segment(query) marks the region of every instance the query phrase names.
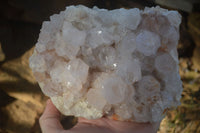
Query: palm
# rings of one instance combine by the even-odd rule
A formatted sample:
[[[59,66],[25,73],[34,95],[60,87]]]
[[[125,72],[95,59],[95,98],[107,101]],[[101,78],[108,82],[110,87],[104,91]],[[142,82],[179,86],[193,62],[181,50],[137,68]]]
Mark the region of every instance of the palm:
[[[108,118],[102,118],[94,120],[88,120],[83,118],[79,118],[78,121],[78,122],[72,129],[68,130],[64,130],[60,122],[60,118],[61,114],[59,112],[55,107],[50,100],[48,100],[46,108],[43,114],[40,119],[40,123],[43,133],[95,133],[93,132],[98,133],[147,133],[145,132],[151,133],[155,132],[154,129],[159,126],[159,122],[157,125],[153,126],[152,124],[148,123],[143,123],[125,122],[119,121],[107,119]]]
[[[101,132],[106,133],[144,133],[148,132],[149,133],[154,132],[153,129],[153,125],[148,123],[142,123],[124,122],[120,121],[112,120],[106,118],[102,118],[95,120],[88,120],[83,118],[79,118],[79,122],[78,123],[74,128],[75,130],[77,127],[77,131],[81,131],[85,130],[85,132],[89,133],[88,131],[94,132],[95,130],[95,133]]]

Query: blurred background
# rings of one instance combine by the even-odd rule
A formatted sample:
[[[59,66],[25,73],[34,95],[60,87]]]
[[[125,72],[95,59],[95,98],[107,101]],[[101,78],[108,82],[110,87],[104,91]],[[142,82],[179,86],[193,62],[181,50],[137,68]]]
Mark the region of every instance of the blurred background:
[[[180,74],[182,78],[184,90],[182,94],[181,105],[175,110],[169,111],[160,126],[159,133],[173,132],[190,133],[195,133],[200,132],[200,0],[0,0],[0,133],[41,133],[38,120],[44,108],[47,98],[42,93],[32,74],[28,64],[28,60],[33,51],[33,47],[37,41],[42,22],[49,19],[49,16],[64,10],[66,6],[81,4],[90,7],[96,6],[100,8],[112,9],[121,8],[131,8],[136,7],[142,9],[146,6],[154,6],[158,5],[168,9],[178,10],[182,17],[182,23],[180,27],[180,40],[178,46],[178,50],[180,62]],[[65,119],[65,124],[69,127],[77,120],[72,117]]]

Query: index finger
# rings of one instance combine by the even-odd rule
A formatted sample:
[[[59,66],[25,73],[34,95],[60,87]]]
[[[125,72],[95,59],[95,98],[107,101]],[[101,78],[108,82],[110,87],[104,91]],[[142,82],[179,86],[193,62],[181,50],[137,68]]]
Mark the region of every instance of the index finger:
[[[62,124],[61,126],[60,119],[61,115],[60,113],[53,104],[51,100],[49,99],[47,102],[47,104],[43,114],[42,115],[39,120],[41,129],[43,133],[57,133],[62,131],[63,129]]]

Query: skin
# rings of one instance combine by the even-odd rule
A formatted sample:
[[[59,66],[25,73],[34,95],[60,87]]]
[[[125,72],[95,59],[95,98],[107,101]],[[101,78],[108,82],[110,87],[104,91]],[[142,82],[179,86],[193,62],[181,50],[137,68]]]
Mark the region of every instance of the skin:
[[[78,122],[74,127],[69,130],[65,130],[62,126],[60,122],[61,115],[60,113],[53,104],[51,100],[49,99],[47,102],[46,108],[45,109],[39,121],[40,123],[41,129],[43,133],[95,133],[93,132],[98,133],[153,133],[157,132],[154,130],[159,128],[159,123],[152,124],[148,123],[142,123],[126,122],[118,121],[105,118],[102,118],[94,120],[88,120],[84,118],[78,118]]]

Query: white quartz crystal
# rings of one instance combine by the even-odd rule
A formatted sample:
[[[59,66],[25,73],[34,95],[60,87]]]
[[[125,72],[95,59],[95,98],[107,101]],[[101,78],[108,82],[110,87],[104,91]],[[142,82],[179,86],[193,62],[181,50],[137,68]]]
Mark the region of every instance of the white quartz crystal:
[[[135,42],[137,46],[137,50],[147,56],[149,56],[153,55],[158,51],[156,50],[160,47],[161,43],[160,45],[160,39],[158,35],[152,32],[144,30],[145,31],[142,31],[138,34],[136,38],[136,42]]]
[[[175,11],[170,11],[157,7],[147,8],[140,10],[135,8],[131,9],[124,9],[108,10],[95,7],[91,9],[84,6],[70,6],[59,14],[51,16],[49,21],[44,22],[39,37],[34,53],[30,58],[30,66],[44,94],[50,97],[57,108],[65,115],[73,115],[79,117],[84,117],[90,119],[96,119],[102,116],[115,119],[142,122],[156,122],[162,120],[166,110],[170,109],[179,105],[182,91],[182,83],[178,71],[178,57],[176,48],[179,37],[179,25],[181,22],[181,17],[179,13]]]

